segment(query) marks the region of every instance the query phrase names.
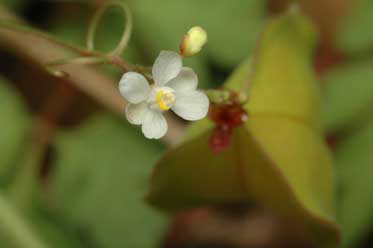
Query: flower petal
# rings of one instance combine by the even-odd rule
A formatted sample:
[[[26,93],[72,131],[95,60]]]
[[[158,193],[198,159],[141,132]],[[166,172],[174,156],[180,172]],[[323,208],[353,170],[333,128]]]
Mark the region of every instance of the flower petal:
[[[162,113],[158,111],[154,110],[155,111],[151,111],[147,112],[143,121],[142,127],[142,131],[145,137],[151,139],[158,139],[162,137],[166,134],[168,128],[166,120]]]
[[[181,57],[178,53],[171,51],[161,51],[155,62],[153,66],[152,71],[153,78],[156,84],[156,85],[161,86],[165,84],[178,75],[182,67],[182,61]]]
[[[148,111],[150,111],[148,107],[146,102],[142,102],[138,104],[128,104],[125,110],[126,115],[127,119],[131,124],[138,125],[142,124],[146,115]]]
[[[174,105],[171,109],[179,116],[186,120],[198,120],[204,118],[207,114],[209,106],[209,101],[206,95],[199,91],[192,91],[176,92],[176,101]]]
[[[168,87],[172,88],[176,91],[185,91],[196,90],[198,83],[198,78],[196,74],[192,69],[187,67],[183,67],[179,74],[178,74],[176,78],[172,79],[167,85]]]
[[[134,72],[126,72],[122,77],[119,83],[119,89],[121,94],[125,99],[131,103],[135,104],[145,100],[147,97],[150,91],[150,87],[145,77],[138,73]]]

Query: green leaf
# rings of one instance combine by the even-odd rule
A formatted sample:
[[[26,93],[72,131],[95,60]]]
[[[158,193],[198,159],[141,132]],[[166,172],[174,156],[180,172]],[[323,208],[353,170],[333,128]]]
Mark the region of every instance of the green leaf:
[[[87,247],[88,245],[84,243],[84,237],[81,237],[80,233],[73,226],[69,225],[66,220],[52,209],[48,203],[37,197],[34,197],[33,201],[33,205],[26,211],[27,214],[27,218],[32,225],[33,230],[38,233],[48,246],[48,247],[59,248],[78,248]]]
[[[311,60],[314,47],[316,43],[316,35],[312,25],[309,21],[295,14],[290,14],[270,23],[267,27],[260,40],[259,46],[253,66],[252,87],[249,94],[248,110],[252,114],[280,115],[290,118],[295,118],[315,128],[320,128],[320,90],[314,74]]]
[[[58,137],[57,148],[58,159],[53,179],[55,202],[63,216],[73,225],[83,232],[98,247],[156,247],[165,231],[166,219],[143,202],[143,194],[147,187],[147,179],[151,166],[163,150],[161,146],[144,138],[140,133],[129,127],[125,120],[120,120],[109,115],[102,115],[91,120],[77,131],[63,133]]]
[[[373,217],[373,210],[372,206],[373,202],[373,189],[371,185],[373,169],[373,156],[372,152],[373,142],[373,126],[371,125],[363,129],[356,132],[342,142],[336,149],[336,161],[340,190],[340,195],[338,205],[338,220],[342,227],[343,237],[343,247],[358,247],[359,242],[370,230]]]
[[[337,34],[337,45],[344,51],[351,54],[358,53],[363,54],[373,46],[373,35],[371,26],[373,19],[372,13],[373,11],[373,2],[370,0],[360,0],[354,1],[351,5],[350,13],[340,25],[339,30]]]
[[[0,78],[0,111],[2,116],[0,124],[0,147],[1,151],[0,162],[0,178],[6,174],[10,172],[11,167],[14,165],[15,161],[19,156],[22,141],[24,140],[26,132],[27,132],[29,123],[29,117],[25,107],[20,100],[20,96],[15,92],[15,90],[6,83],[4,79]],[[4,182],[5,178],[2,178],[1,183]]]
[[[192,126],[185,143],[165,155],[159,162],[153,174],[152,183],[148,198],[153,205],[165,210],[176,210],[187,207],[193,207],[205,204],[217,204],[233,202],[249,202],[253,201],[305,226],[314,241],[321,247],[337,244],[339,233],[334,220],[334,187],[332,161],[329,151],[324,141],[320,126],[320,91],[312,69],[311,55],[315,44],[316,36],[311,23],[295,11],[275,19],[268,24],[259,42],[259,47],[253,60],[244,63],[227,82],[227,88],[239,90],[250,79],[249,103],[245,107],[249,113],[249,121],[234,130],[232,145],[226,150],[216,155],[207,147],[213,124],[206,120]]]
[[[365,61],[356,63],[344,64],[337,67],[327,74],[325,78],[325,91],[322,116],[323,124],[329,133],[333,133],[356,126],[367,121],[371,117],[373,102],[373,70],[373,61]]]

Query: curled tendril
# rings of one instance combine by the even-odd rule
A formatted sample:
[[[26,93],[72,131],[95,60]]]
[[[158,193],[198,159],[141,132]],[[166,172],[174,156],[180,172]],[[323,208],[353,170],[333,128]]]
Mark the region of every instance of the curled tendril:
[[[87,37],[87,48],[93,51],[95,48],[94,44],[94,40],[97,28],[98,25],[104,14],[109,8],[114,7],[118,7],[124,12],[125,18],[126,23],[120,40],[117,46],[108,54],[115,56],[119,56],[126,48],[130,39],[132,31],[132,15],[130,10],[128,6],[122,2],[116,1],[112,1],[105,4],[100,8],[97,11],[94,15],[88,30]]]
[[[112,1],[107,3],[97,10],[89,27],[87,39],[87,48],[75,46],[60,40],[46,33],[30,27],[18,22],[0,19],[0,29],[6,29],[30,34],[37,37],[44,39],[62,47],[66,48],[78,54],[78,57],[58,59],[48,62],[44,65],[45,69],[51,74],[57,77],[66,77],[68,76],[66,72],[56,69],[57,66],[67,64],[102,64],[106,63],[116,66],[125,72],[130,71],[137,71],[144,74],[144,76],[148,78],[147,74],[148,68],[141,66],[129,64],[120,57],[121,53],[126,49],[132,32],[132,16],[130,10],[127,5],[118,1]],[[108,8],[117,6],[124,12],[126,24],[121,38],[117,46],[109,54],[94,50],[94,38],[97,26],[103,15]]]

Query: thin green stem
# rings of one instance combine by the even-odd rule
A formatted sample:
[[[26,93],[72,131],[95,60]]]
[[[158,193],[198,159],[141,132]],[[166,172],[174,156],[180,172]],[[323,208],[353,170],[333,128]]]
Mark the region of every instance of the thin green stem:
[[[44,65],[48,67],[49,67],[61,65],[66,64],[90,64],[107,63],[108,59],[103,57],[74,57],[72,58],[68,58],[60,59],[49,62]]]

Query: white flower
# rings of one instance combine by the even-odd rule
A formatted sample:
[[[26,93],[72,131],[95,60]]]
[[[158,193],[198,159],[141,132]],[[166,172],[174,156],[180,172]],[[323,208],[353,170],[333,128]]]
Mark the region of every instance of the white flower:
[[[205,94],[197,90],[198,78],[192,69],[187,67],[182,67],[182,58],[178,53],[170,51],[162,51],[154,63],[152,70],[154,85],[150,85],[142,74],[134,72],[128,72],[123,75],[119,84],[120,93],[129,103],[126,108],[126,116],[129,122],[136,125],[142,125],[142,131],[145,137],[158,139],[165,135],[168,128],[166,120],[162,113],[170,109],[185,120],[198,120],[203,118],[207,115],[209,104],[209,100]]]

